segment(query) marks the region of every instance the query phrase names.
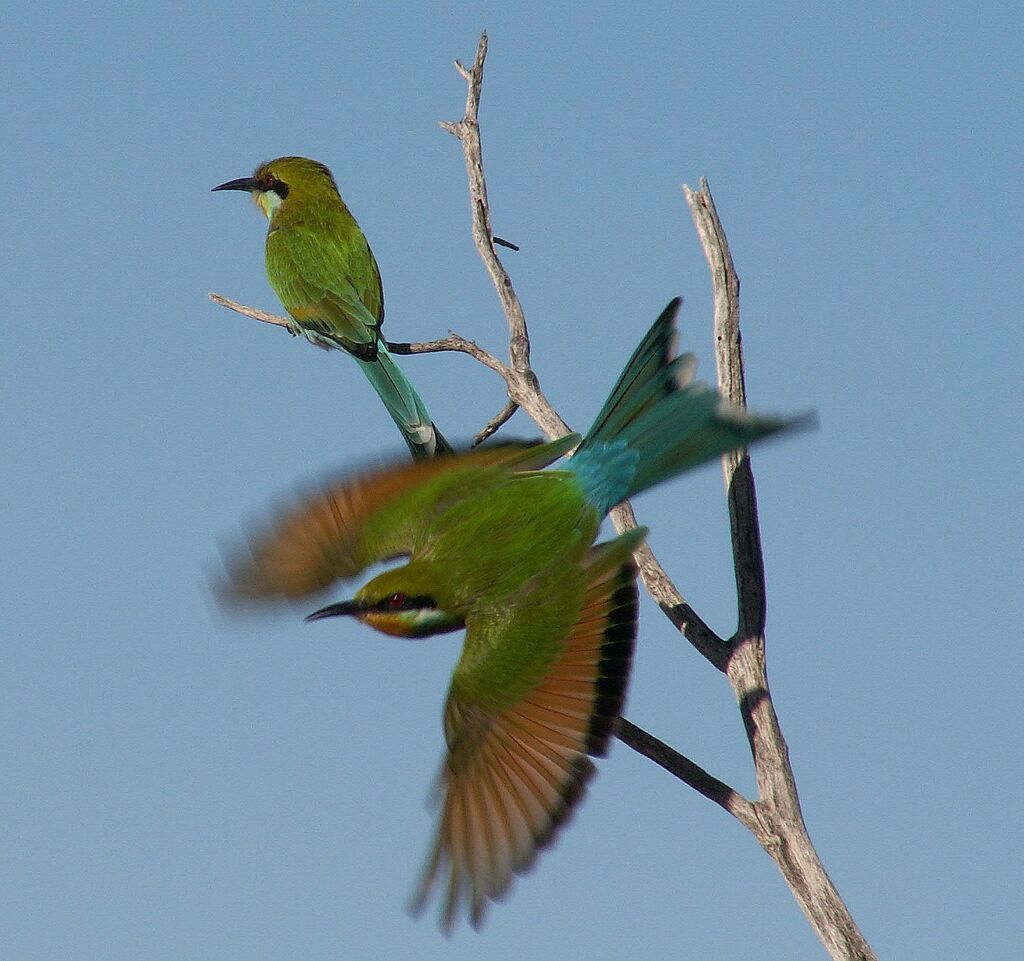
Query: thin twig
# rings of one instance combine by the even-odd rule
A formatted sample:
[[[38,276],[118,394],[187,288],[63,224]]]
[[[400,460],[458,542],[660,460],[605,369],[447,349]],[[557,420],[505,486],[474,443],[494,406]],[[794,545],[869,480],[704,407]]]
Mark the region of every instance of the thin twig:
[[[491,436],[519,410],[519,405],[510,399],[505,405],[474,437],[472,444],[477,447]]]
[[[292,323],[288,318],[270,313],[259,309],[246,306],[229,299],[217,293],[212,292],[208,294],[210,300],[233,311],[261,322],[285,328],[294,335],[292,328]]]
[[[448,337],[426,342],[385,342],[389,350],[396,355],[407,355],[447,351],[465,353],[507,380],[509,367],[472,341],[450,330]],[[235,312],[258,321],[283,328],[292,333],[292,323],[288,318],[241,304],[219,294],[212,292],[208,294],[210,300]]]
[[[506,380],[510,369],[501,361],[469,339],[463,337],[453,331],[449,331],[448,337],[425,342],[386,342],[388,350],[395,355],[409,355],[450,351],[465,353],[493,371]]]
[[[650,759],[737,818],[752,831],[757,822],[756,812],[753,804],[745,797],[663,742],[626,719],[621,717],[618,736],[621,741],[639,753]]]
[[[487,33],[481,35],[473,65],[468,69],[459,61],[455,61],[456,68],[467,84],[467,97],[464,117],[458,122],[440,122],[442,129],[458,138],[462,145],[467,173],[472,214],[472,232],[479,253],[494,285],[508,322],[510,364],[517,373],[524,373],[530,370],[530,343],[524,314],[510,278],[495,250],[483,166],[478,120],[484,66],[488,45]]]
[[[702,178],[700,190],[696,192],[684,185],[684,193],[709,266],[714,296],[715,357],[720,391],[735,407],[747,407],[739,317],[740,281],[706,179]],[[738,621],[737,638],[758,637],[764,634],[766,611],[765,578],[753,478],[746,449],[740,449],[723,456],[723,472],[729,506],[738,602]]]

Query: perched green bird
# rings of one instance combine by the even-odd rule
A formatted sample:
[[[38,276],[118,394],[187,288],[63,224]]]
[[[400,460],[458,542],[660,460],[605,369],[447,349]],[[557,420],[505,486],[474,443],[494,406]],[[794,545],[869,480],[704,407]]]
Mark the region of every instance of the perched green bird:
[[[380,271],[364,234],[342,199],[330,170],[321,163],[301,157],[282,157],[260,165],[252,176],[229,181],[212,189],[249,191],[269,220],[265,251],[268,280],[293,321],[292,333],[303,335],[317,346],[345,350],[356,359],[403,435],[414,457],[426,458],[452,450],[433,423],[419,395],[392,358],[380,333],[385,311]]]
[[[407,556],[407,563],[374,576],[351,600],[322,607],[309,620],[347,614],[388,635],[420,638],[465,627],[465,642],[452,678],[443,720],[447,752],[443,767],[440,827],[412,907],[422,909],[436,883],[443,880],[442,926],[447,932],[464,911],[474,926],[481,924],[488,901],[499,899],[553,837],[582,797],[595,768],[587,755],[603,756],[623,708],[636,633],[637,596],[632,555],[647,534],[643,527],[595,545],[602,519],[615,504],[719,455],[795,425],[799,421],[759,415],[729,406],[713,388],[694,382],[693,355],[674,357],[676,301],[672,301],[639,345],[584,440],[573,434],[547,444],[498,446],[356,475],[312,493],[253,536],[228,564],[227,590],[235,599],[306,598],[383,560]],[[576,447],[576,453],[558,469],[541,469]]]

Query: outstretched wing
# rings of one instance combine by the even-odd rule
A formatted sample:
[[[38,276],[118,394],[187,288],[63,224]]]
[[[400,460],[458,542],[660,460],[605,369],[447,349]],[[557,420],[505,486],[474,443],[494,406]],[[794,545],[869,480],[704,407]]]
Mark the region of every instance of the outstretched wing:
[[[478,448],[469,452],[396,465],[348,477],[340,482],[322,487],[284,509],[270,524],[250,534],[247,545],[228,560],[228,579],[224,593],[239,600],[301,598],[320,591],[338,579],[352,577],[372,563],[413,552],[431,517],[429,507],[444,495],[468,493],[507,470],[534,470],[551,462],[578,443],[578,434],[547,444],[507,444]]]
[[[539,678],[511,702],[500,706],[499,697],[473,697],[461,692],[460,672],[477,669],[460,660],[445,712],[445,733],[449,748],[442,775],[442,812],[434,846],[411,908],[421,912],[437,882],[443,882],[441,925],[447,934],[464,911],[475,928],[481,924],[488,902],[503,897],[517,874],[529,869],[538,851],[551,842],[582,797],[595,768],[587,755],[604,755],[624,703],[636,632],[637,594],[631,554],[647,532],[641,529],[593,549],[582,572],[575,605],[568,613],[569,631]],[[499,653],[492,659],[499,664],[519,645],[522,622],[496,618],[482,625],[467,624],[467,652],[474,649],[473,631],[491,632],[485,643]],[[533,600],[542,605],[548,603],[541,595],[563,594],[538,583]]]

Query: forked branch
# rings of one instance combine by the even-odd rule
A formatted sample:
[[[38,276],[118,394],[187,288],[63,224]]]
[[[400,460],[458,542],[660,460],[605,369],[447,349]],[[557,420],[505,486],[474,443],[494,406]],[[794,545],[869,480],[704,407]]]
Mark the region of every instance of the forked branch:
[[[746,450],[722,458],[731,529],[737,592],[738,628],[728,642],[717,636],[693,610],[646,546],[636,553],[643,583],[672,622],[713,665],[726,674],[735,693],[752,752],[759,794],[753,803],[672,748],[622,718],[619,740],[651,759],[733,815],[755,838],[776,864],[815,931],[832,957],[846,961],[876,961],[821,863],[803,823],[793,771],[768,686],[765,664],[765,584],[753,474]],[[504,307],[510,331],[510,362],[506,379],[510,400],[522,406],[550,438],[563,435],[568,428],[543,396],[529,365],[529,339],[521,306],[493,244],[482,161],[478,116],[488,38],[483,34],[471,69],[456,61],[456,68],[467,84],[467,108],[462,121],[441,124],[462,143],[469,182],[473,236]],[[719,389],[733,404],[746,406],[739,324],[739,281],[707,182],[702,178],[699,192],[683,187],[711,272],[715,307],[714,328]],[[613,522],[620,532],[637,524],[628,502],[613,511]]]

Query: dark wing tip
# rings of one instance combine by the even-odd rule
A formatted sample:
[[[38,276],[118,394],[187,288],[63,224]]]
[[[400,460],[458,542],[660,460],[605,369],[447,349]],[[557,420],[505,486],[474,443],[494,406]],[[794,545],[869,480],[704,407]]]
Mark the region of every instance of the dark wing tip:
[[[587,734],[586,750],[590,755],[603,756],[607,751],[608,744],[618,727],[618,723],[625,701],[635,644],[638,615],[638,595],[635,565],[631,561],[621,566],[615,577],[615,586],[609,600],[607,615],[600,652],[601,658],[598,667],[597,692]]]

